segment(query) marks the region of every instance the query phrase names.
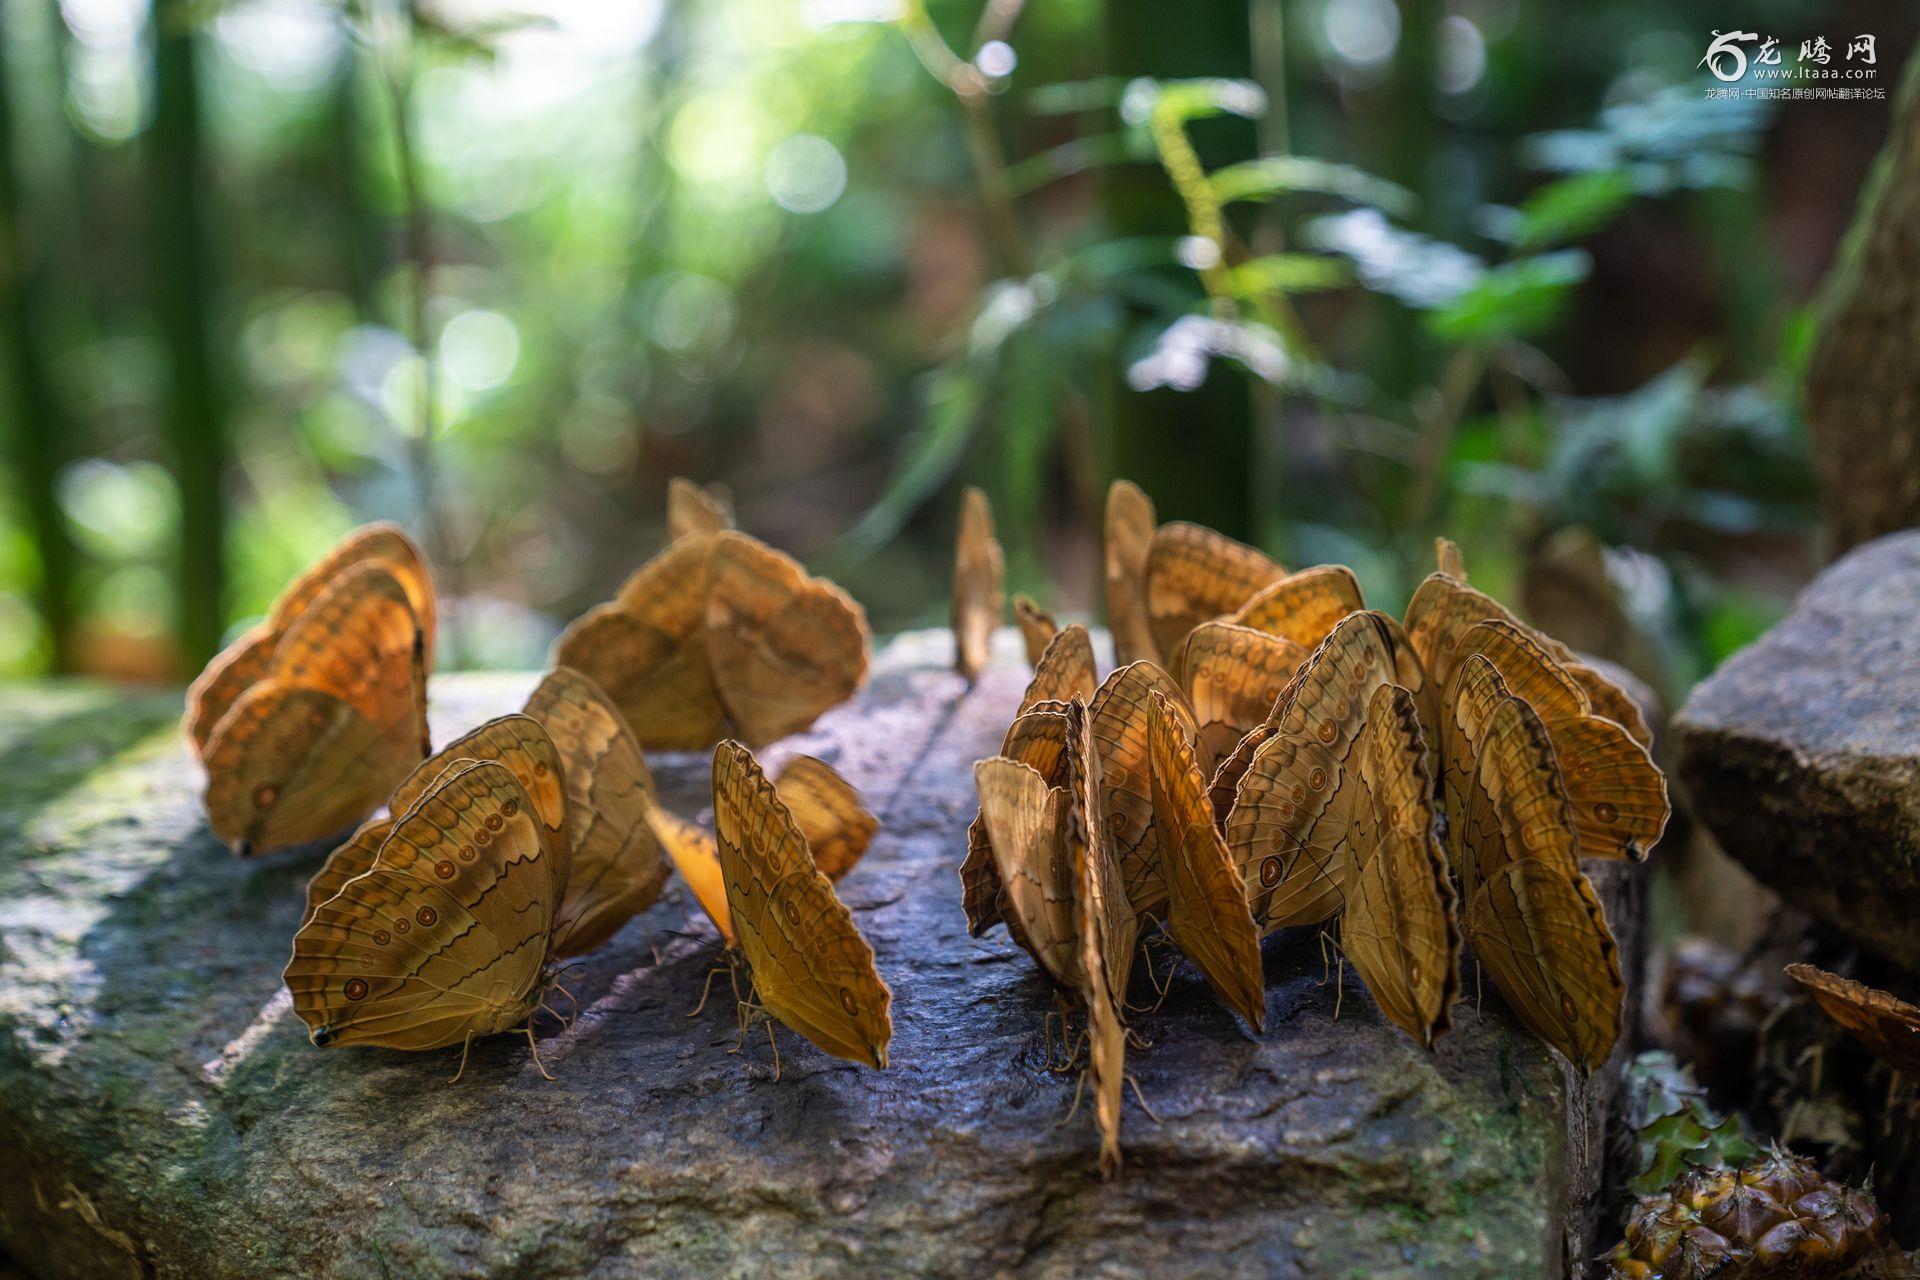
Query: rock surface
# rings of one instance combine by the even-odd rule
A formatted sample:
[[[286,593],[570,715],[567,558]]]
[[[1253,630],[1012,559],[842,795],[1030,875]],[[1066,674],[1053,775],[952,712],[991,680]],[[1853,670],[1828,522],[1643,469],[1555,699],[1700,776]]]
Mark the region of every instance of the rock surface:
[[[999,636],[997,665],[964,697],[942,632],[905,637],[888,647],[863,695],[787,745],[826,756],[860,786],[884,825],[865,861],[840,885],[895,992],[892,1067],[881,1074],[833,1061],[782,1029],[784,1078],[775,1083],[762,1030],[734,1057],[735,1015],[723,998],[688,1018],[718,949],[675,891],[567,978],[583,1012],[570,1029],[538,1027],[553,1083],[537,1075],[524,1037],[481,1042],[456,1083],[456,1054],[313,1049],[285,1004],[279,976],[318,850],[242,863],[225,853],[199,815],[197,773],[174,734],[179,698],[47,685],[0,692],[0,1115],[0,1248],[42,1280],[64,1277],[697,1277],[742,1275],[1551,1277],[1576,1274],[1593,1247],[1592,1214],[1609,1071],[1584,1090],[1488,996],[1480,1013],[1468,997],[1436,1054],[1426,1055],[1378,1015],[1349,972],[1339,1016],[1311,933],[1275,936],[1266,946],[1268,1033],[1245,1036],[1183,965],[1161,1010],[1133,1019],[1152,1046],[1129,1061],[1157,1124],[1128,1096],[1123,1175],[1102,1184],[1088,1107],[1062,1128],[1075,1080],[1048,1073],[1041,1029],[1052,996],[1006,935],[967,938],[956,873],[974,803],[970,762],[995,748],[1025,680],[1011,632]],[[433,685],[436,741],[520,702],[533,677],[453,676]],[[705,759],[664,755],[653,762],[665,795],[689,814],[704,808]],[[1634,953],[1625,876],[1601,879],[1629,957]]]
[[[1695,809],[1730,854],[1791,902],[1911,972],[1920,969],[1920,747],[1920,530],[1865,543],[1820,574],[1783,621],[1696,688],[1674,723],[1680,773]]]

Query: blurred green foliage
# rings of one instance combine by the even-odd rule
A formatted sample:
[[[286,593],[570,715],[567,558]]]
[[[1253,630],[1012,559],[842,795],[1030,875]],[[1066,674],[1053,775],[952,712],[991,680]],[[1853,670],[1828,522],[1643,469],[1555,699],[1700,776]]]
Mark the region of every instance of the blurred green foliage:
[[[1613,0],[1572,10],[1531,0],[1242,0],[1160,52],[1096,0],[1022,7],[1018,0],[648,0],[629,4],[267,0],[2,0],[0,22],[15,288],[59,417],[6,409],[10,482],[0,493],[0,673],[68,666],[137,678],[175,678],[205,655],[181,612],[211,582],[229,635],[260,614],[289,575],[356,522],[395,517],[425,536],[452,597],[447,664],[537,665],[554,631],[658,547],[667,477],[725,481],[746,527],[844,580],[883,630],[942,619],[958,479],[982,483],[994,499],[1015,585],[1071,613],[1093,607],[1099,495],[1130,458],[1167,515],[1206,518],[1297,563],[1352,562],[1379,603],[1394,608],[1427,565],[1432,533],[1451,532],[1489,588],[1517,595],[1535,551],[1569,528],[1604,544],[1624,595],[1690,679],[1764,624],[1809,566],[1811,492],[1794,394],[1803,302],[1830,256],[1884,122],[1884,103],[1766,112],[1752,102],[1707,100],[1694,76],[1714,6]],[[199,144],[191,206],[162,218],[146,194],[174,163],[160,34],[191,48]],[[183,322],[206,333],[218,386],[203,423],[168,426]],[[197,545],[182,508],[202,427],[217,448],[224,547]],[[168,267],[187,235],[202,237],[207,289],[187,320],[163,305]],[[1773,3],[1750,17],[1794,36],[1820,30],[1826,7]],[[1835,178],[1817,193],[1780,183],[1784,167],[1817,149]],[[75,610],[57,649],[46,604],[64,591]],[[43,507],[78,550],[73,566],[50,552]],[[35,440],[58,455],[49,480],[20,465]],[[1882,60],[1897,63],[1913,32],[1886,29]]]

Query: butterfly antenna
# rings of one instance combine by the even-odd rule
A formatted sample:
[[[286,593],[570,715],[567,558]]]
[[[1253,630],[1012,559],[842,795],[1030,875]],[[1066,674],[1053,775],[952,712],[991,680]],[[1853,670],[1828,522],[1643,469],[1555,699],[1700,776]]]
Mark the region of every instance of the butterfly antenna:
[[[462,1053],[458,1069],[455,1076],[447,1083],[451,1084],[458,1083],[464,1074],[473,1033],[469,1032],[463,1041]]]
[[[551,1082],[557,1079],[547,1071],[539,1054],[537,1041],[534,1035],[530,1019],[524,1028],[536,1067],[544,1079]]]
[[[1124,1079],[1126,1084],[1132,1087],[1135,1098],[1142,1111],[1157,1125],[1161,1123],[1161,1119],[1148,1104],[1144,1097],[1136,1077],[1131,1073],[1124,1073]]]

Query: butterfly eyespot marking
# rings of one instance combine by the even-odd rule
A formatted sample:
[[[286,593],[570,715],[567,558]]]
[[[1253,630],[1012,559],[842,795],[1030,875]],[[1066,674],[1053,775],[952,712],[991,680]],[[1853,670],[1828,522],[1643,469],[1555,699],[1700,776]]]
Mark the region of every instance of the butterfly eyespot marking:
[[[437,920],[437,911],[429,905],[420,909],[416,914],[417,922],[423,927],[431,927]]]
[[[434,867],[435,875],[444,880],[451,880],[455,875],[457,870],[452,860],[442,859]]]
[[[542,761],[540,762],[535,762],[533,766],[533,771],[536,777],[545,777],[549,771],[546,763]]]
[[[1416,986],[1420,983],[1421,977],[1421,969],[1419,963],[1415,962],[1409,964],[1408,973],[1409,979],[1411,984]]]
[[[343,992],[346,999],[350,1001],[358,1001],[364,999],[369,991],[369,985],[365,980],[357,977],[348,980],[344,985]]]
[[[800,916],[796,904],[790,900],[783,904],[783,913],[790,925],[797,928],[800,923]]]
[[[1577,1011],[1569,995],[1563,992],[1560,996],[1559,1005],[1563,1017],[1569,1022],[1576,1021]]]
[[[858,1012],[858,1005],[849,989],[845,987],[840,987],[838,992],[839,1002],[846,1013],[850,1016],[856,1016]]]
[[[1578,767],[1577,772],[1582,779],[1590,779],[1597,774],[1597,766],[1591,761],[1582,761]]]
[[[1323,720],[1317,735],[1323,743],[1332,743],[1336,738],[1338,731],[1337,726],[1333,720]]]
[[[1282,800],[1275,805],[1276,815],[1283,821],[1291,820],[1295,812],[1295,805],[1289,801]],[[1281,838],[1276,834],[1276,841]]]
[[[504,816],[510,818],[514,816],[518,813],[519,807],[517,799],[512,798],[508,798],[503,804],[501,812]]]
[[[478,845],[485,846],[491,842],[492,836],[488,830],[483,829],[475,833],[474,842]]]
[[[462,862],[472,862],[477,855],[474,849],[471,845],[463,845],[459,850],[457,855]]]
[[[1293,804],[1297,806],[1303,806],[1307,800],[1306,790],[1297,784],[1291,791],[1291,799]]]
[[[1610,824],[1616,821],[1619,816],[1618,808],[1610,802],[1601,801],[1594,806],[1594,815],[1602,823]]]
[[[485,825],[488,830],[497,832],[504,826],[504,820],[500,813],[493,813],[488,815],[485,820]]]
[[[1309,787],[1315,791],[1322,790],[1327,784],[1327,774],[1323,768],[1316,767],[1311,771],[1308,781]]]
[[[408,919],[403,917],[395,920],[394,928],[397,933],[404,935],[410,932],[412,927],[412,922]]]
[[[1109,815],[1107,824],[1111,833],[1117,836],[1124,832],[1126,825],[1125,815],[1115,812]]]
[[[1282,871],[1282,865],[1279,858],[1271,856],[1262,861],[1260,876],[1262,886],[1270,888],[1277,884],[1281,877]]]
[[[279,789],[274,784],[262,784],[254,790],[253,799],[256,808],[263,810],[270,809],[277,801],[279,797]]]
[[[391,940],[391,935],[389,931],[385,929],[376,929],[372,936],[374,941],[377,945],[386,946]]]

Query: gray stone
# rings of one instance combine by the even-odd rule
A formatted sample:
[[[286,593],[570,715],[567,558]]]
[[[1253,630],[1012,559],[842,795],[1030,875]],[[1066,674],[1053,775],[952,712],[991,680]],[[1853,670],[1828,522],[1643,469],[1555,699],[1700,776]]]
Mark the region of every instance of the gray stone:
[[[567,978],[583,1012],[571,1028],[539,1026],[552,1083],[538,1076],[523,1037],[477,1043],[462,1080],[452,1081],[458,1054],[314,1049],[280,996],[279,976],[318,850],[240,863],[210,835],[198,811],[197,774],[174,733],[178,696],[135,696],[95,686],[31,686],[0,693],[0,929],[0,1248],[43,1280],[61,1277],[680,1277],[783,1275],[1554,1277],[1590,1255],[1601,1129],[1614,1072],[1583,1088],[1488,995],[1480,1013],[1469,994],[1436,1054],[1425,1054],[1379,1016],[1349,972],[1340,1006],[1307,930],[1267,942],[1268,1033],[1247,1037],[1184,966],[1160,1010],[1133,1018],[1152,1046],[1129,1060],[1158,1124],[1128,1097],[1123,1175],[1103,1184],[1088,1107],[1063,1127],[1075,1080],[1048,1072],[1040,1027],[1053,997],[1006,935],[967,937],[956,873],[974,803],[970,762],[994,749],[1025,679],[1007,632],[996,667],[964,696],[939,632],[888,645],[867,691],[787,746],[826,755],[860,786],[885,822],[872,850],[840,886],[895,992],[892,1066],[882,1074],[832,1060],[782,1029],[779,1082],[761,1030],[738,1057],[728,1000],[687,1017],[718,954],[711,930],[673,894]],[[433,684],[436,740],[520,702],[532,676],[449,676]],[[703,808],[707,766],[700,756],[655,759],[664,794],[688,813]],[[1617,925],[1632,923],[1619,874],[1602,879]]]
[[[1867,542],[1821,573],[1780,623],[1696,688],[1674,723],[1680,773],[1694,809],[1730,855],[1789,901],[1906,969],[1920,971],[1920,703],[1920,530]]]

